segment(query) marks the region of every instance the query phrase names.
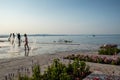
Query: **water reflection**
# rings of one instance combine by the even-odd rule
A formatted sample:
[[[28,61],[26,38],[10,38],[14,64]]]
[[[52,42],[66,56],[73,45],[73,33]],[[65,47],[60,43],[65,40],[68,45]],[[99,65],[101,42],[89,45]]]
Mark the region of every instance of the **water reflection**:
[[[28,56],[29,54],[29,49],[25,49],[25,56]]]

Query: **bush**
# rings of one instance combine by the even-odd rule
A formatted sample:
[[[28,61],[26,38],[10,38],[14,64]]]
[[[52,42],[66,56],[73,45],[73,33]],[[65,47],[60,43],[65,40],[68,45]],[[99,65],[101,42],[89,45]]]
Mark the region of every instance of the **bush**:
[[[47,71],[46,71],[45,75],[42,75],[46,77],[44,77],[45,79],[46,80],[60,80],[62,78],[60,77],[67,79],[65,78],[69,78],[69,76],[66,72],[66,66],[60,62],[59,63],[59,59],[55,59],[52,65],[48,67]],[[68,77],[63,76],[66,75]]]
[[[47,70],[45,71],[43,75],[41,75],[40,71],[40,67],[39,65],[35,65],[33,68],[33,73],[32,77],[30,77],[26,76],[26,75],[22,77],[20,75],[18,80],[74,80],[78,79],[81,80],[85,77],[90,74],[89,67],[90,66],[87,66],[85,62],[81,61],[80,61],[77,59],[75,59],[73,63],[69,63],[66,67],[64,63],[63,65],[59,60],[60,59],[54,59],[54,60],[51,66],[48,66]]]
[[[117,45],[103,45],[105,46],[101,46],[100,49],[99,51],[98,49],[99,54],[108,55],[114,55],[119,53],[120,51],[120,49],[117,48]]]
[[[41,80],[41,79],[40,66],[39,65],[35,65],[33,68],[33,73],[32,80]]]
[[[94,63],[112,64],[112,65],[120,65],[120,57],[116,57],[114,58],[114,57],[103,57],[103,56],[98,56],[98,55],[97,56],[93,56],[93,55],[92,56],[88,56],[88,55],[87,56],[86,55],[76,55],[76,56],[73,56],[71,55],[71,56],[69,55],[69,57],[71,57],[71,59],[74,59],[75,60],[76,58],[82,61],[94,62]],[[69,59],[68,57],[64,57],[64,59]],[[76,64],[76,66],[79,64]],[[73,58],[72,57],[73,57]],[[75,58],[74,58],[75,57]],[[78,62],[77,62],[78,63]],[[71,65],[70,66],[71,66]]]

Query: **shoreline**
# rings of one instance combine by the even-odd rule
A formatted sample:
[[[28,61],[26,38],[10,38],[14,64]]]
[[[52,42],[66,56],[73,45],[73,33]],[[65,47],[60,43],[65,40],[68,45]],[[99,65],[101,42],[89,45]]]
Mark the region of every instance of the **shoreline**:
[[[65,64],[69,62],[69,60],[63,59],[63,57],[71,54],[85,54],[88,52],[83,53],[80,51],[75,51],[71,52],[67,51],[69,52],[65,51],[67,52],[59,52],[52,54],[41,54],[33,56],[21,57],[17,58],[5,59],[0,59],[0,79],[4,78],[4,76],[10,73],[16,73],[19,68],[24,67],[30,68],[33,64],[34,63],[38,63],[40,65],[42,73],[43,71],[44,73],[44,71],[48,66],[49,65],[52,63],[53,59],[57,58],[60,59],[61,62]],[[114,75],[120,76],[120,66],[113,65],[103,64],[96,63],[86,62],[88,66],[89,65],[90,66],[90,70],[93,71],[101,71],[103,73],[108,75],[113,73],[114,70]],[[88,53],[90,54],[89,51]]]

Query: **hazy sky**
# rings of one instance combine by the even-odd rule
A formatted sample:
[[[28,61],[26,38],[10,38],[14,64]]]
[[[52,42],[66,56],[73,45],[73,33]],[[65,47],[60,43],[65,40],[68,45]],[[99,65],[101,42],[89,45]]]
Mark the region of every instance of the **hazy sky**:
[[[29,33],[52,34],[120,34],[120,0],[0,0],[0,34],[7,34],[13,32],[18,33],[16,32],[23,33]]]

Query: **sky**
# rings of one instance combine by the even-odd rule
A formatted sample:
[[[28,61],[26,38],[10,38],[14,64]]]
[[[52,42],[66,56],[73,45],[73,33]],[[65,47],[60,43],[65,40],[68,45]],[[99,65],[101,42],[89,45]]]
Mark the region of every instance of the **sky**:
[[[35,34],[120,34],[120,0],[0,0],[0,34],[18,33],[24,34],[22,33]]]

